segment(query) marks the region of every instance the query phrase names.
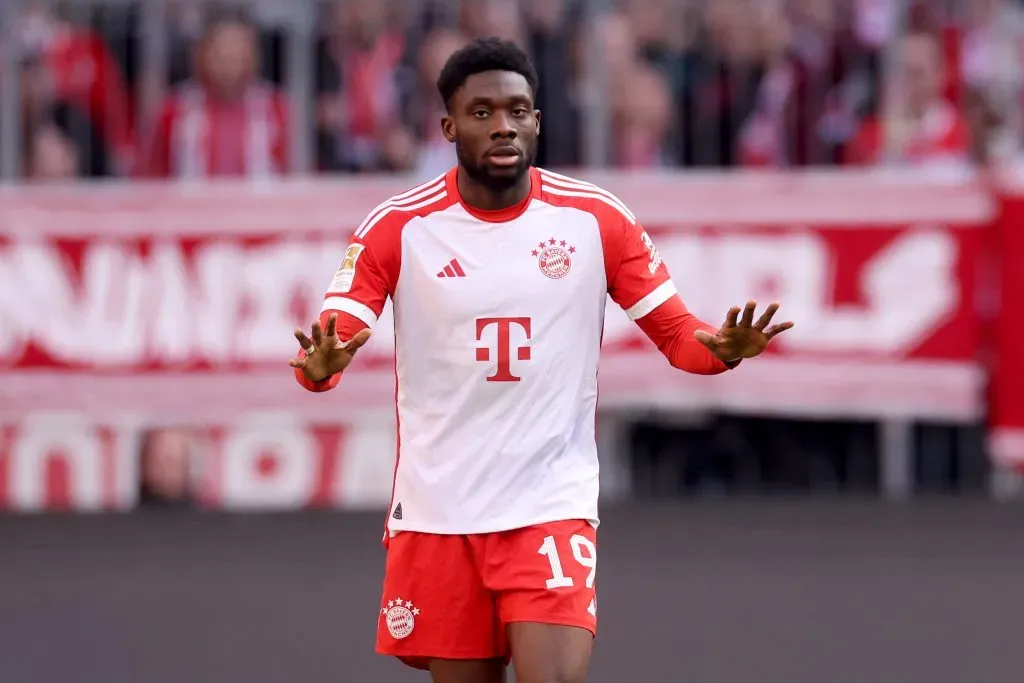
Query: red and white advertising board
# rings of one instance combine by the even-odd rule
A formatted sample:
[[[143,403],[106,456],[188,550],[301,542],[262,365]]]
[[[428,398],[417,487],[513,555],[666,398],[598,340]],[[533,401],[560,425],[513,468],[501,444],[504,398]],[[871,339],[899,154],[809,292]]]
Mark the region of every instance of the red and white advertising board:
[[[376,204],[409,185],[399,179],[290,182],[275,185],[209,184],[6,189],[0,192],[0,421],[8,425],[6,447],[0,447],[1,504],[24,507],[11,489],[21,441],[68,419],[103,444],[102,434],[133,434],[141,424],[186,424],[210,431],[202,473],[211,501],[244,495],[221,485],[246,467],[278,483],[287,471],[290,501],[309,496],[343,503],[355,493],[330,493],[351,459],[369,458],[390,466],[394,385],[389,314],[337,393],[310,395],[295,383],[285,362],[295,351],[291,328],[312,320],[352,230]],[[725,376],[706,378],[675,372],[614,304],[608,312],[600,377],[603,409],[658,407],[780,415],[971,420],[984,414],[984,374],[978,362],[977,271],[985,230],[995,216],[991,197],[976,182],[936,183],[908,177],[828,173],[811,175],[615,175],[591,177],[629,204],[651,232],[687,304],[701,317],[716,323],[731,304],[778,299],[797,326],[762,357]],[[380,446],[353,451],[340,436],[332,447],[317,424],[373,436]],[[265,452],[317,453],[270,465]],[[320,473],[312,487],[305,466]],[[252,443],[282,439],[271,448]]]

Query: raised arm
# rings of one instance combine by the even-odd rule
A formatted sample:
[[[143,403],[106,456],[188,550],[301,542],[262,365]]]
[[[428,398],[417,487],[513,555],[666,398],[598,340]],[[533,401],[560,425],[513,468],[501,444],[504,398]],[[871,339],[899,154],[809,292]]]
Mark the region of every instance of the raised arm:
[[[792,327],[792,322],[769,325],[779,304],[771,304],[757,321],[753,320],[756,302],[748,302],[739,320],[739,307],[731,308],[722,327],[716,327],[700,320],[688,310],[678,293],[667,268],[653,242],[642,226],[629,214],[611,210],[604,218],[602,234],[609,294],[639,326],[674,367],[695,374],[714,375],[735,367],[745,358],[756,356],[763,351],[774,336]]]
[[[347,248],[339,266],[325,294],[320,318],[311,325],[311,337],[299,328],[294,332],[300,347],[298,357],[291,360],[297,381],[309,391],[324,392],[336,386],[355,353],[368,339],[383,309],[388,296],[393,296],[400,266],[400,234],[403,221],[385,220],[375,224],[372,231],[358,230]]]

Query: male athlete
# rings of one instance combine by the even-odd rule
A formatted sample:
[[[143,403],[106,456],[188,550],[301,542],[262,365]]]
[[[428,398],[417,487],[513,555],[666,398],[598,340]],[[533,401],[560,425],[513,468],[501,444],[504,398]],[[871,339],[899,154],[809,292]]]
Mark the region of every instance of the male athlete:
[[[311,336],[294,331],[302,350],[291,363],[301,384],[314,392],[336,387],[358,349],[366,343],[389,295],[394,303],[399,448],[386,530],[386,574],[378,618],[377,651],[429,672],[436,683],[501,683],[511,660],[518,683],[583,683],[598,619],[595,594],[598,458],[594,435],[599,355],[607,295],[620,305],[677,369],[716,375],[763,351],[773,337],[793,324],[769,325],[778,305],[772,303],[755,323],[755,303],[730,309],[721,330],[704,324],[688,312],[648,235],[622,201],[596,186],[532,167],[541,121],[534,104],[538,76],[524,53],[513,44],[486,38],[452,54],[437,82],[448,111],[441,121],[445,137],[457,147],[458,166],[442,176],[381,203],[358,228],[325,297],[320,321],[312,323]]]

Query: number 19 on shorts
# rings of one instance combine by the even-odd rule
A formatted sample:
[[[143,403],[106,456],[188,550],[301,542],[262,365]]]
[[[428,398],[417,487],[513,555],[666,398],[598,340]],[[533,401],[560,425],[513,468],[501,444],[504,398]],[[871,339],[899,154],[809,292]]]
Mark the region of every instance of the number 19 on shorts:
[[[581,567],[590,570],[585,582],[586,589],[594,588],[597,559],[596,545],[583,535],[575,534],[568,540],[573,558]],[[561,558],[556,545],[554,536],[546,536],[537,553],[543,555],[549,560],[551,572],[551,578],[547,579],[546,586],[549,590],[574,586],[573,578],[565,574]]]

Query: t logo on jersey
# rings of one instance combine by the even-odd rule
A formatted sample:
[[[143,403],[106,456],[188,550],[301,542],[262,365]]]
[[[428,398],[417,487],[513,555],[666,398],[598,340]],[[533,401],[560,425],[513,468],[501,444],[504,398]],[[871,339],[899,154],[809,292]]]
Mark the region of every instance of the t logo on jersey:
[[[487,381],[518,382],[521,378],[512,374],[511,369],[511,330],[513,325],[520,327],[523,331],[527,340],[531,339],[531,319],[527,317],[517,317],[513,318],[480,318],[476,320],[476,340],[480,341],[485,330],[492,325],[497,325],[497,366],[495,374],[487,377]],[[477,347],[476,352],[476,359],[480,362],[489,362],[491,357],[491,347]],[[518,346],[516,350],[518,361],[528,361],[531,356],[530,346]]]

